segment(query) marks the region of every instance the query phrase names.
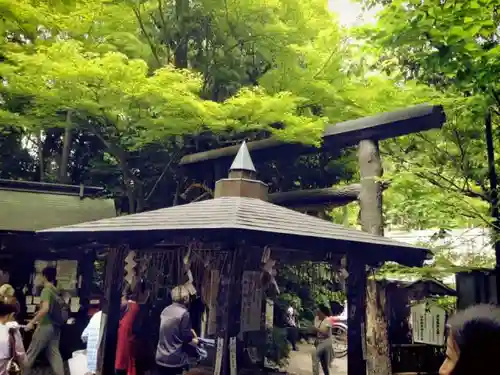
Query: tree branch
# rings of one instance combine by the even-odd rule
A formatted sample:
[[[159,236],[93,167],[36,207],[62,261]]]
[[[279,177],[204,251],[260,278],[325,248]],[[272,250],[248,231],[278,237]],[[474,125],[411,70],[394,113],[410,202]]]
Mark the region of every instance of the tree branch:
[[[160,182],[164,177],[167,171],[170,167],[172,165],[173,161],[177,159],[180,153],[179,151],[178,151],[174,153],[169,161],[165,166],[162,172],[155,182],[152,188],[148,194],[147,195],[145,199],[146,202],[150,199],[153,194],[158,186]]]
[[[335,49],[334,49],[329,56],[321,68],[314,74],[313,79],[316,79],[326,68],[333,57],[338,51]]]
[[[161,67],[161,60],[159,57],[158,52],[144,25],[139,7],[140,5],[136,7],[134,6],[131,7],[138,22],[141,30],[143,33],[149,46],[159,68]]]
[[[461,187],[456,182],[451,179],[446,177],[443,173],[433,172],[420,163],[413,161],[413,165],[420,169],[427,169],[426,173],[420,172],[412,172],[417,176],[427,181],[437,187],[446,190],[462,194],[468,197],[475,198],[479,198],[489,203],[489,199],[487,195],[473,191],[468,183],[469,178],[465,177],[467,187]],[[408,163],[408,158],[403,158],[393,153],[384,153],[389,156],[398,159],[399,162],[408,172],[410,169],[404,165]],[[401,153],[405,154],[405,151],[398,145],[397,145],[400,149]],[[423,137],[422,139],[432,144],[433,143]]]

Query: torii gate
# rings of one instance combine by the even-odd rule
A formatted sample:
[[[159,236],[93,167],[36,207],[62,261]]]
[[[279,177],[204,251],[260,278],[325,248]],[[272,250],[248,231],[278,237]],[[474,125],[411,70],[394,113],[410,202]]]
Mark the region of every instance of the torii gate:
[[[271,138],[247,143],[254,161],[273,160],[298,155],[316,152],[330,148],[341,148],[358,145],[358,159],[361,179],[360,184],[349,189],[351,194],[338,196],[338,190],[333,189],[307,190],[274,194],[269,200],[285,206],[300,206],[300,201],[313,201],[316,205],[333,203],[344,204],[359,199],[362,230],[383,236],[382,196],[383,185],[379,179],[383,173],[378,141],[428,130],[441,128],[446,120],[443,106],[422,104],[404,109],[331,125],[326,128],[323,135],[323,143],[321,149],[297,143],[286,143]],[[180,165],[186,168],[202,165],[206,168],[207,164],[213,168],[215,180],[220,179],[239,149],[239,145],[183,156]],[[351,322],[348,332],[348,358],[353,360],[348,360],[348,375],[366,374],[366,354],[362,343],[360,346],[360,337],[366,337],[364,321]],[[360,275],[358,281],[367,284],[366,275]],[[368,293],[377,293],[372,284],[368,289]],[[384,373],[384,366],[380,364],[380,374]],[[369,306],[377,314],[376,307]],[[371,337],[373,343],[378,338]],[[374,373],[377,369],[371,369]]]
[[[298,155],[318,152],[318,150],[339,149],[359,144],[361,148],[373,148],[379,141],[409,134],[440,128],[445,121],[445,116],[442,106],[422,104],[404,109],[340,123],[328,126],[324,131],[322,147],[320,149],[299,143],[287,143],[273,139],[267,139],[249,142],[247,145],[254,161],[273,160],[285,158],[291,155]],[[299,190],[288,192],[274,193],[270,195],[270,201],[288,207],[299,207],[303,204],[316,206],[325,205],[344,205],[358,199],[361,193],[361,184],[353,184],[340,188],[325,187],[321,189]],[[215,181],[222,177],[239,149],[239,144],[236,145],[187,155],[182,158],[179,164],[189,170],[201,166],[205,169],[212,167]],[[360,158],[359,163],[363,174],[364,163]],[[371,146],[364,141],[369,141],[376,144]]]

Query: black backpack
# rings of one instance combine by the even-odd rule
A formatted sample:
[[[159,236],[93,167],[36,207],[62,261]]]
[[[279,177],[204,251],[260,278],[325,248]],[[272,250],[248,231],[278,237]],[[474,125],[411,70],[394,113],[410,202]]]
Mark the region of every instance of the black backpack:
[[[53,324],[57,326],[61,326],[66,323],[70,316],[70,309],[64,300],[64,298],[54,289],[50,291],[54,295],[54,299],[50,305],[48,314],[50,319]]]

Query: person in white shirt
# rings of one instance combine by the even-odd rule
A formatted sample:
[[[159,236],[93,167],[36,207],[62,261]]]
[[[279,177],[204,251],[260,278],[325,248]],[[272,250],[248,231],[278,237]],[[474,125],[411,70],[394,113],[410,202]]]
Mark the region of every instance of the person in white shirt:
[[[82,333],[81,338],[87,345],[86,352],[87,350],[87,369],[90,374],[95,374],[97,370],[97,358],[100,340],[101,336],[100,331],[102,316],[102,311],[97,311],[91,318],[87,326]]]
[[[296,320],[297,315],[296,311],[293,306],[290,305],[287,310],[286,313],[287,336],[288,341],[291,343],[293,352],[294,351],[298,351],[298,349],[296,345],[298,333],[297,321]]]
[[[26,364],[26,353],[21,336],[19,332],[19,324],[13,319],[16,312],[16,308],[14,305],[0,301],[0,375],[7,375],[7,369],[9,361],[12,359],[12,349],[14,349],[15,357],[16,362],[22,367]],[[10,345],[13,341],[14,348]]]
[[[321,305],[318,310],[314,322],[314,329],[316,333],[315,347],[315,351],[312,353],[313,375],[319,375],[319,363],[321,365],[324,375],[329,375],[329,366],[331,362],[332,344],[332,326],[329,318],[330,314],[330,311],[328,307]]]

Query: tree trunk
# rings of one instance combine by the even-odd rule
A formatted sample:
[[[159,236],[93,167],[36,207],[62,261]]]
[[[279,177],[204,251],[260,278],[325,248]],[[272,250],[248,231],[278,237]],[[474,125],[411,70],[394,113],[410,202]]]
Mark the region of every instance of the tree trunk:
[[[133,174],[129,166],[128,159],[128,153],[122,147],[107,139],[96,129],[93,129],[96,135],[109,153],[117,159],[122,173],[125,190],[128,199],[129,209],[129,214],[143,211],[145,207],[145,200],[142,181]]]
[[[119,164],[122,172],[126,193],[128,199],[129,205],[129,214],[138,213],[144,211],[145,205],[145,201],[143,185],[142,181],[140,179],[133,175],[128,164],[127,157],[125,152],[120,152],[113,155],[119,160]]]
[[[492,234],[496,259],[495,265],[496,279],[496,294],[497,304],[500,304],[500,227],[499,229],[500,221],[499,201],[498,188],[498,184],[496,170],[496,164],[493,136],[491,109],[488,109],[485,115],[485,134],[487,150],[487,154],[490,188],[490,203],[492,220]]]
[[[180,69],[186,69],[188,66],[188,37],[186,27],[188,21],[187,17],[189,13],[189,0],[175,0],[175,7],[177,22],[177,26],[179,33],[175,51],[174,54],[174,62],[176,67]]]
[[[39,177],[41,183],[45,180],[45,168],[44,151],[43,130],[39,130],[38,141],[38,147],[39,169]]]
[[[372,234],[383,235],[382,192],[382,185],[379,179],[383,173],[379,149],[377,142],[369,140],[364,140],[359,143],[359,160],[361,180],[360,205],[360,212],[362,229]],[[388,326],[385,311],[385,291],[376,282],[374,278],[368,278],[367,283],[367,330],[366,334],[367,342],[367,373],[377,375],[392,375],[389,341],[388,336]]]
[[[70,179],[68,175],[68,168],[70,152],[72,143],[72,128],[71,115],[71,111],[68,111],[66,115],[66,124],[64,136],[63,140],[63,144],[61,158],[59,168],[59,182],[65,184],[70,183]]]
[[[143,182],[139,179],[134,176],[135,201],[136,201],[135,213],[139,213],[144,211],[145,207],[145,196],[143,186]]]
[[[128,213],[131,214],[135,213],[136,207],[135,200],[135,196],[133,184],[133,181],[129,176],[128,166],[123,166],[123,163],[120,162],[120,165],[123,177],[124,185],[128,201]]]

